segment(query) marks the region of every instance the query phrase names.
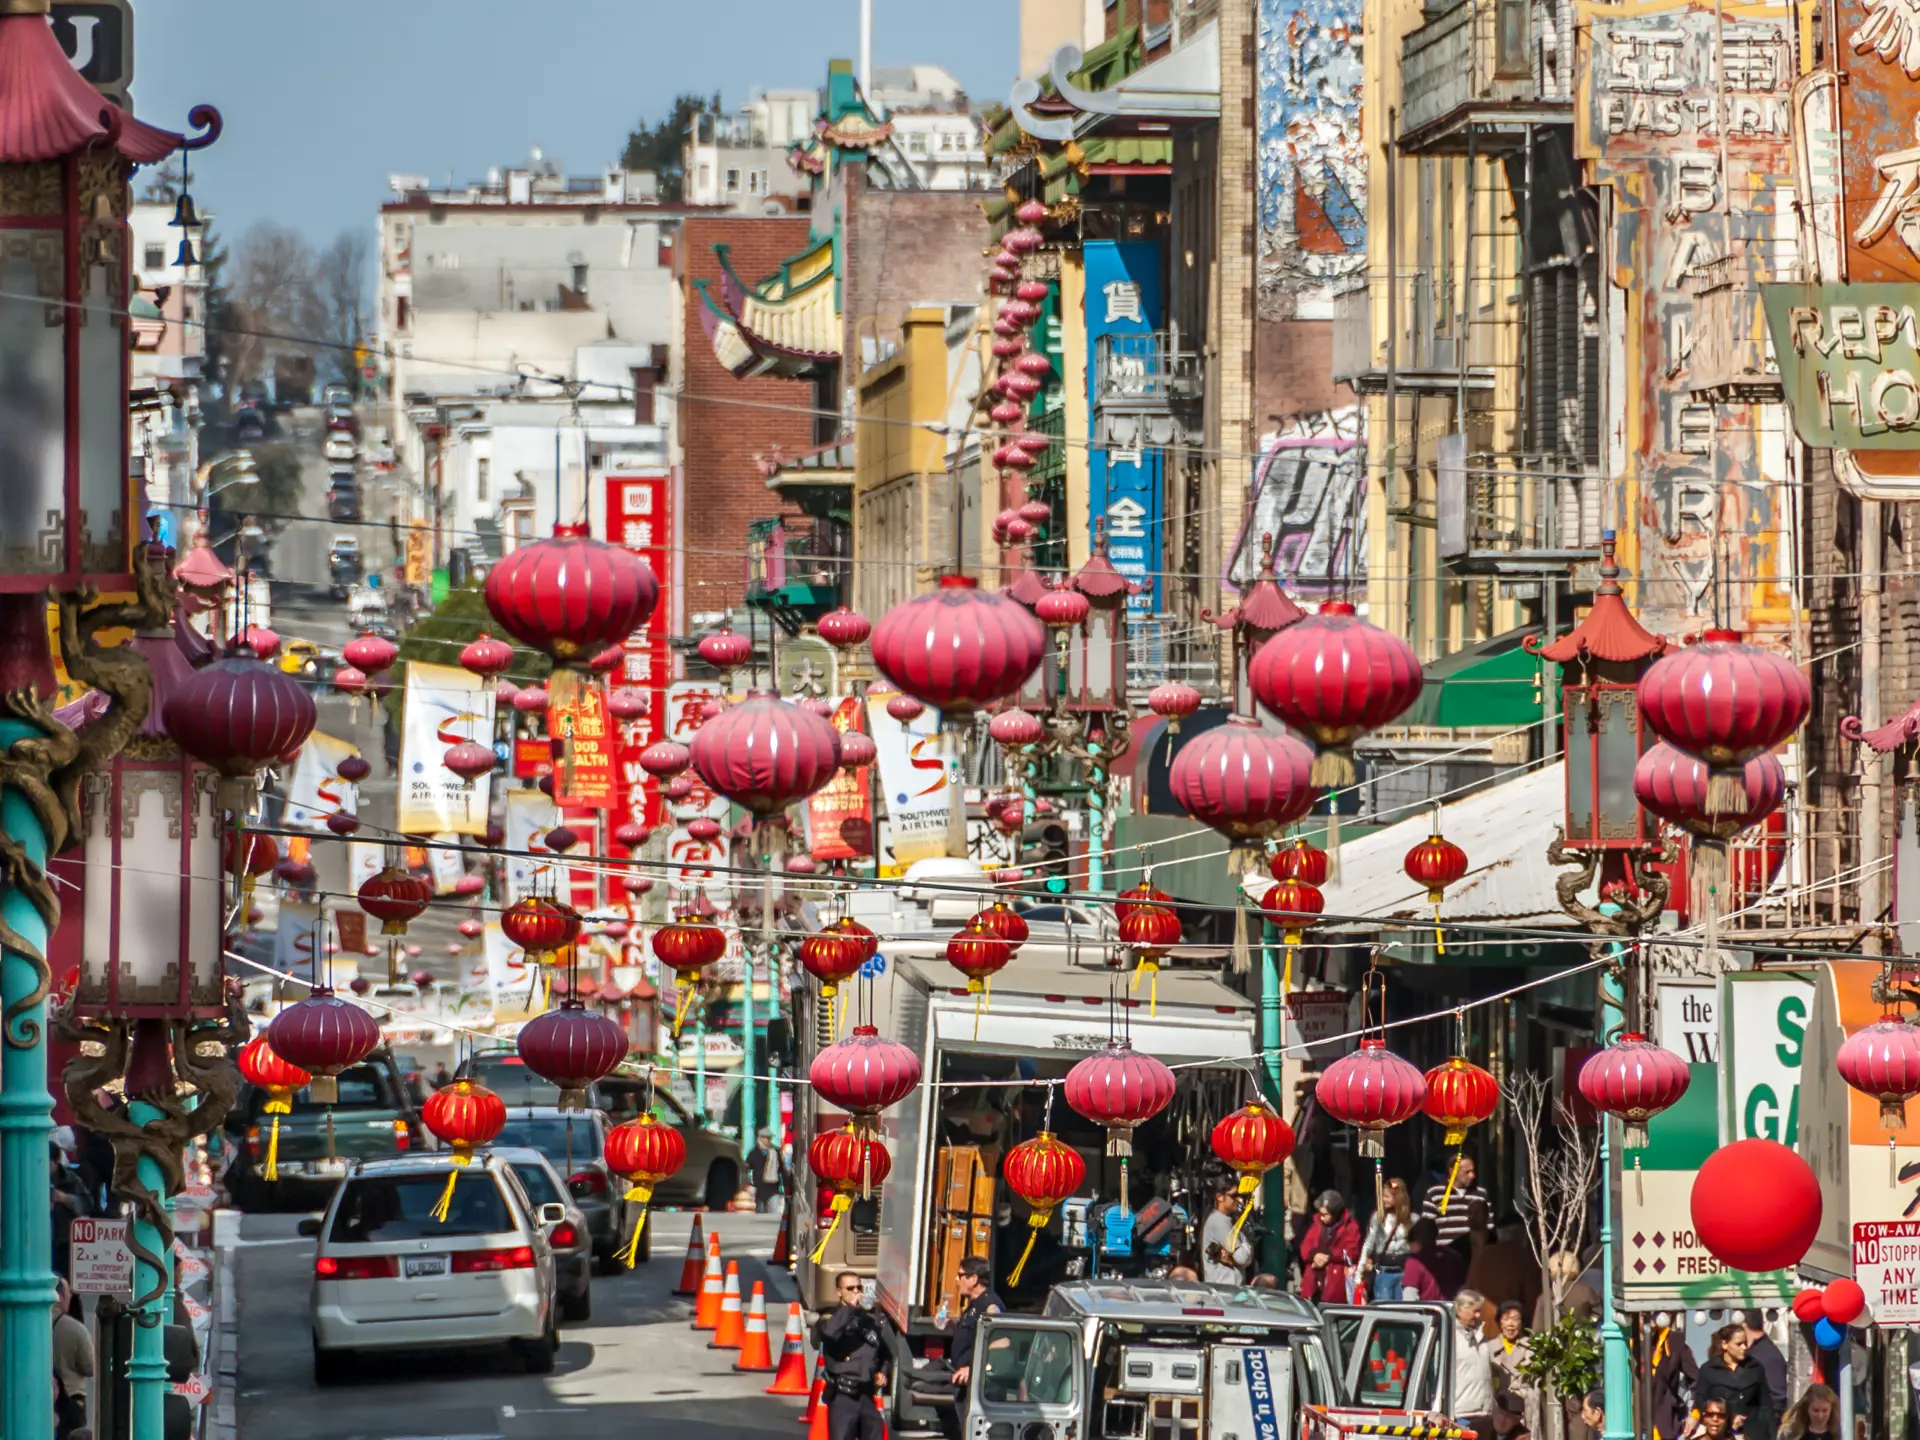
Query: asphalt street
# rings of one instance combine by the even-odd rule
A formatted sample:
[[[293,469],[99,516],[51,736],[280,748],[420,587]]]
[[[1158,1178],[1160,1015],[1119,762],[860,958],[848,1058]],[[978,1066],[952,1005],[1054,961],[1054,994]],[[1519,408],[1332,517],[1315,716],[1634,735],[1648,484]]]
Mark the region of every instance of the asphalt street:
[[[707,1349],[707,1334],[690,1329],[691,1302],[672,1296],[691,1226],[692,1212],[663,1212],[648,1221],[659,1226],[651,1261],[632,1272],[594,1280],[594,1319],[564,1329],[556,1373],[533,1377],[501,1350],[397,1353],[363,1359],[351,1384],[321,1389],[313,1381],[307,1314],[313,1242],[296,1236],[297,1215],[247,1215],[238,1248],[239,1440],[606,1440],[612,1436],[646,1436],[653,1440],[688,1440],[715,1432],[800,1438],[801,1400],[765,1395],[771,1375],[735,1373],[732,1352]],[[770,1215],[708,1214],[718,1229],[726,1258],[739,1261],[744,1293],[756,1279],[767,1282],[773,1348],[777,1359],[785,1301],[794,1295],[790,1276],[767,1267],[777,1220]]]

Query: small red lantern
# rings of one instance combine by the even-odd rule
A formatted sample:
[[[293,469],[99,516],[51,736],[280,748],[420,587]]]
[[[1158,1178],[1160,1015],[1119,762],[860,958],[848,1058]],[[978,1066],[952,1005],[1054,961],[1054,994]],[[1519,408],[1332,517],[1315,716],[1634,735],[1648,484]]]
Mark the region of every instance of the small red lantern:
[[[243,1079],[268,1096],[262,1111],[273,1118],[261,1173],[263,1179],[272,1182],[278,1180],[277,1157],[280,1116],[291,1113],[291,1096],[311,1082],[312,1076],[306,1071],[286,1061],[270,1048],[266,1034],[257,1035],[243,1047],[235,1060]]]
[[[866,642],[872,630],[871,622],[862,615],[842,605],[820,618],[816,626],[819,637],[841,652],[853,649]]]
[[[809,1080],[816,1093],[829,1104],[851,1113],[855,1131],[876,1132],[878,1113],[901,1100],[921,1082],[923,1065],[914,1051],[899,1042],[881,1038],[875,1026],[857,1026],[849,1037],[818,1052],[809,1069]]]
[[[1851,1087],[1879,1102],[1881,1128],[1889,1133],[1890,1185],[1897,1178],[1896,1133],[1906,1126],[1906,1103],[1920,1092],[1920,1032],[1896,1014],[1886,1014],[1879,1021],[1855,1031],[1839,1048],[1834,1062],[1841,1077]]]
[[[1690,1197],[1690,1212],[1697,1239],[1713,1256],[1731,1269],[1762,1273],[1796,1266],[1805,1256],[1819,1230],[1823,1204],[1819,1183],[1808,1163],[1791,1148],[1771,1140],[1750,1137],[1721,1147],[1708,1156],[1696,1173]]]
[[[335,769],[340,778],[351,783],[357,783],[366,778],[371,772],[370,763],[359,754],[352,754],[339,761]]]
[[[1153,688],[1146,699],[1150,712],[1167,720],[1169,734],[1178,733],[1179,721],[1191,717],[1200,708],[1202,696],[1196,688],[1183,682],[1169,682]]]
[[[839,986],[858,974],[867,957],[864,946],[857,937],[830,927],[802,939],[798,948],[798,958],[803,968],[820,982],[822,999],[831,1004],[837,995]]]
[[[611,1018],[586,1011],[578,1002],[568,1002],[525,1023],[516,1037],[516,1051],[529,1070],[560,1087],[559,1109],[585,1111],[587,1089],[616,1070],[628,1052],[627,1032]]]
[[[1444,1128],[1444,1145],[1455,1147],[1456,1153],[1439,1209],[1443,1216],[1446,1212],[1461,1161],[1465,1138],[1471,1127],[1490,1118],[1497,1108],[1500,1097],[1498,1082],[1491,1073],[1458,1054],[1425,1073],[1426,1097],[1422,1106],[1425,1113]]]
[[[1275,881],[1292,879],[1317,888],[1325,885],[1330,873],[1329,857],[1326,851],[1309,843],[1303,838],[1296,837],[1292,843],[1275,852],[1269,859],[1269,872]]]
[[[980,1004],[984,1003],[992,977],[1012,959],[1013,948],[1008,942],[982,925],[977,914],[947,941],[945,959],[966,977],[968,992],[982,998],[976,1009],[976,1034]]]
[[[1295,952],[1303,941],[1305,931],[1318,923],[1325,904],[1323,893],[1315,886],[1289,877],[1268,888],[1261,902],[1261,909],[1267,920],[1281,930],[1286,949],[1281,991],[1283,995],[1290,993]]]
[[[511,667],[515,654],[511,646],[483,631],[478,637],[463,648],[459,658],[461,666],[468,671],[483,678],[497,676]]]
[[[1296,1144],[1294,1132],[1284,1119],[1263,1101],[1255,1099],[1218,1121],[1211,1132],[1210,1145],[1217,1157],[1239,1174],[1238,1191],[1245,1201],[1234,1228],[1231,1245],[1237,1245],[1240,1232],[1253,1208],[1252,1197],[1266,1173],[1292,1155]]]
[[[606,702],[609,715],[620,721],[633,721],[645,717],[651,710],[651,700],[645,690],[631,686],[617,686],[609,690]]]
[[[833,1191],[829,1209],[831,1221],[811,1256],[814,1263],[819,1264],[832,1237],[851,1205],[855,1192],[867,1195],[890,1175],[891,1158],[883,1143],[850,1127],[825,1131],[815,1136],[806,1154],[808,1168],[818,1181]]]
[[[699,816],[687,822],[686,829],[689,838],[703,843],[718,840],[724,828],[719,820],[705,816]]]
[[[577,940],[581,927],[581,917],[571,906],[543,896],[527,896],[502,911],[500,924],[503,935],[509,942],[537,958],[564,950]]]
[[[1434,907],[1436,954],[1445,955],[1444,933],[1440,924],[1440,909],[1446,887],[1465,877],[1469,867],[1468,857],[1463,849],[1439,834],[1439,813],[1435,812],[1433,833],[1408,851],[1403,863],[1405,871],[1410,878],[1426,889],[1428,900]]]
[[[630,1239],[619,1254],[629,1270],[637,1261],[639,1244],[654,1190],[660,1183],[678,1173],[686,1159],[686,1145],[679,1133],[649,1112],[609,1130],[604,1146],[604,1157],[610,1170],[628,1182],[627,1200],[641,1207]]]
[[[382,935],[405,935],[410,922],[426,912],[433,894],[426,884],[397,866],[388,866],[360,885],[357,896],[360,909],[382,922]]]
[[[430,1095],[422,1108],[422,1118],[429,1129],[452,1149],[451,1166],[447,1184],[431,1214],[443,1224],[447,1219],[459,1172],[470,1164],[474,1150],[494,1140],[505,1126],[506,1108],[501,1097],[469,1077],[462,1077]]]
[[[1080,1154],[1047,1130],[1009,1149],[1002,1163],[1002,1176],[1007,1186],[1029,1206],[1030,1238],[1008,1278],[1008,1285],[1016,1287],[1041,1230],[1048,1224],[1056,1208],[1080,1189],[1086,1178],[1086,1165]]]
[[[1038,717],[1023,709],[1015,707],[996,714],[989,723],[989,737],[1010,751],[1039,743],[1045,736],[1045,727]]]
[[[739,634],[723,623],[720,628],[702,637],[696,648],[702,659],[715,669],[724,672],[729,672],[740,665],[751,655],[752,643],[748,637]]]
[[[532,715],[545,713],[549,707],[550,699],[548,691],[543,686],[535,684],[515,690],[509,702],[514,710],[520,713]]]
[[[1121,944],[1131,949],[1136,963],[1129,989],[1136,989],[1143,975],[1149,979],[1150,1014],[1157,1013],[1157,978],[1161,960],[1182,940],[1182,928],[1176,912],[1166,905],[1133,903],[1118,923],[1118,936]]]
[[[626,549],[590,537],[587,525],[556,525],[553,538],[518,547],[489,570],[483,593],[495,620],[518,640],[563,664],[576,665],[623,641],[649,619],[658,600],[658,583],[643,558]]]
[[[1634,1151],[1648,1145],[1647,1121],[1674,1105],[1687,1091],[1691,1072],[1683,1059],[1635,1032],[1627,1032],[1617,1041],[1591,1055],[1582,1065],[1577,1082],[1581,1096],[1591,1107],[1625,1121],[1625,1148]]]
[[[903,694],[897,694],[888,699],[885,708],[889,716],[901,724],[910,724],[925,713],[926,706],[916,698]]]
[[[274,875],[290,889],[300,891],[311,890],[317,882],[317,869],[310,861],[288,857],[274,865]]]
[[[1087,618],[1092,608],[1089,599],[1080,591],[1062,586],[1054,586],[1047,589],[1034,604],[1034,615],[1050,629],[1067,630],[1080,626]]]
[[[1426,1096],[1426,1081],[1417,1067],[1387,1049],[1385,1039],[1367,1038],[1352,1052],[1326,1067],[1316,1084],[1316,1098],[1330,1117],[1361,1130],[1360,1155],[1377,1161],[1384,1160],[1384,1130],[1419,1113]]]
[[[675,973],[678,996],[673,1032],[677,1038],[684,1023],[690,998],[689,993],[703,969],[725,955],[728,941],[725,932],[710,919],[699,916],[684,916],[654,931],[650,944],[656,958]]]
[[[1116,919],[1123,924],[1137,908],[1153,906],[1167,906],[1172,904],[1172,896],[1153,884],[1149,878],[1143,878],[1138,885],[1122,892],[1116,897],[1114,908]]]
[[[1063,1089],[1064,1099],[1075,1112],[1105,1129],[1107,1138],[1106,1154],[1125,1160],[1132,1155],[1132,1131],[1161,1112],[1173,1098],[1176,1081],[1170,1069],[1155,1057],[1134,1051],[1129,1040],[1115,1038],[1103,1049],[1079,1061],[1068,1073]],[[1123,1174],[1122,1197],[1126,1194]]]
[[[678,774],[686,769],[692,762],[691,753],[687,746],[673,741],[659,741],[645,748],[638,757],[638,763],[642,769],[657,779],[664,779]]]
[[[194,671],[169,688],[162,705],[162,723],[168,735],[187,753],[227,778],[244,778],[274,763],[304,742],[318,720],[315,702],[304,686],[291,676],[252,657],[227,656]]]
[[[864,732],[850,730],[839,733],[839,752],[840,768],[844,771],[858,768],[874,763],[877,758],[877,746],[874,740]]]
[[[342,657],[347,663],[370,675],[377,674],[390,668],[398,657],[398,650],[394,642],[369,631],[363,633],[343,646]]]
[[[1423,683],[1422,667],[1410,646],[1397,636],[1358,618],[1351,603],[1332,601],[1273,635],[1255,654],[1248,671],[1248,682],[1261,703],[1295,729],[1313,736],[1320,748],[1312,769],[1312,784],[1322,787],[1351,786],[1355,777],[1350,748],[1358,738],[1398,717],[1419,697]]]
[[[996,901],[993,905],[977,913],[969,923],[976,923],[992,934],[1007,942],[1013,950],[1017,950],[1030,937],[1030,928],[1024,918],[1003,901]]]
[[[339,836],[347,836],[353,834],[359,827],[360,823],[356,814],[345,811],[337,811],[327,816],[325,824],[331,832]]]
[[[1655,742],[1638,759],[1631,778],[1635,797],[1648,812],[1702,839],[1724,841],[1773,814],[1785,798],[1787,776],[1779,756],[1767,752],[1751,758],[1715,777],[1703,760],[1665,742]],[[1723,787],[1717,806],[1709,800],[1717,783]],[[1736,798],[1729,802],[1725,786],[1733,786]]]
[[[366,1010],[333,994],[329,989],[318,988],[305,1000],[283,1008],[266,1029],[269,1046],[284,1062],[310,1073],[309,1095],[318,1104],[334,1104],[338,1099],[337,1074],[361,1061],[380,1044],[380,1027]]]
[[[951,717],[964,717],[1016,693],[1041,660],[1048,644],[1045,628],[1019,603],[995,592],[982,592],[970,576],[943,575],[937,591],[894,606],[875,628],[871,648],[875,666],[896,688]]]
[[[452,745],[444,752],[443,763],[447,770],[460,777],[469,787],[478,778],[492,771],[498,762],[492,747],[468,739]]]

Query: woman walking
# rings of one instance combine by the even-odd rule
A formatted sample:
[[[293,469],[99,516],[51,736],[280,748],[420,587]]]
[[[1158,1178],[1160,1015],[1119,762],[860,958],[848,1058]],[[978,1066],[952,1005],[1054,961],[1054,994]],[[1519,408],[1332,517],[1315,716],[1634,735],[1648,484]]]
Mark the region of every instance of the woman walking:
[[[1694,1397],[1697,1411],[1704,1412],[1710,1400],[1723,1402],[1732,1429],[1737,1429],[1743,1440],[1775,1440],[1774,1419],[1768,1401],[1764,1370],[1748,1356],[1749,1340],[1743,1325],[1729,1324],[1715,1332],[1710,1342],[1708,1360],[1700,1369]]]
[[[1415,1216],[1405,1180],[1394,1178],[1386,1182],[1381,1207],[1370,1220],[1362,1257],[1362,1270],[1370,1298],[1377,1301],[1400,1300],[1403,1274],[1408,1254],[1408,1236]]]
[[[1299,1251],[1302,1263],[1301,1295],[1310,1300],[1327,1303],[1348,1303],[1352,1298],[1349,1276],[1361,1252],[1362,1242],[1359,1224],[1349,1212],[1344,1197],[1329,1189],[1317,1198],[1314,1217],[1302,1240]]]

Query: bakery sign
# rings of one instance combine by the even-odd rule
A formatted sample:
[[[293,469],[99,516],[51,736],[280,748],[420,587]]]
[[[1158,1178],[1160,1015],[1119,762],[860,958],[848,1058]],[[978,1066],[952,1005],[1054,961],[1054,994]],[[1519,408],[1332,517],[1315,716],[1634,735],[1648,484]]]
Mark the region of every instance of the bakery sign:
[[[1870,450],[1920,450],[1920,284],[1892,283],[1852,284],[1779,283],[1761,286],[1767,321],[1795,431],[1803,442],[1816,447]]]

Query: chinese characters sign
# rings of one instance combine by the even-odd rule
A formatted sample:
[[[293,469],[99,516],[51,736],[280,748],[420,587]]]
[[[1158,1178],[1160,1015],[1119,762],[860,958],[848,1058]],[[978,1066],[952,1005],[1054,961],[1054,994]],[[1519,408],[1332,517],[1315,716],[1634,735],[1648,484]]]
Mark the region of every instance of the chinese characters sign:
[[[845,860],[872,854],[873,829],[869,766],[862,766],[837,770],[833,778],[807,800],[807,818],[811,854],[818,860]],[[840,733],[860,729],[861,701],[852,697],[839,701],[831,721]]]
[[[668,737],[665,694],[672,677],[667,638],[671,631],[671,600],[678,579],[673,541],[671,475],[663,471],[608,474],[605,511],[608,540],[638,554],[651,568],[659,584],[661,600],[646,624],[626,639],[624,664],[609,677],[613,684],[643,689],[651,700],[647,716],[620,723],[611,750],[614,778],[612,827],[630,820],[652,829],[662,823],[662,809],[657,793],[645,787],[646,774],[638,766],[638,756],[651,744]]]
[[[1145,242],[1087,241],[1083,248],[1086,289],[1087,354],[1099,358],[1088,367],[1089,403],[1097,403],[1103,382],[1102,364],[1110,371],[1136,369],[1143,383],[1149,367],[1156,363],[1155,336],[1162,312],[1161,257],[1158,245]],[[1089,455],[1090,517],[1095,526],[1104,523],[1109,556],[1117,570],[1142,588],[1127,601],[1130,615],[1150,615],[1160,608],[1163,503],[1162,494],[1163,450],[1156,445],[1127,449],[1103,441],[1098,424]]]
[[[614,805],[615,769],[605,696],[599,684],[572,671],[556,669],[549,683],[549,727],[554,747],[555,800],[564,808],[607,809]]]

